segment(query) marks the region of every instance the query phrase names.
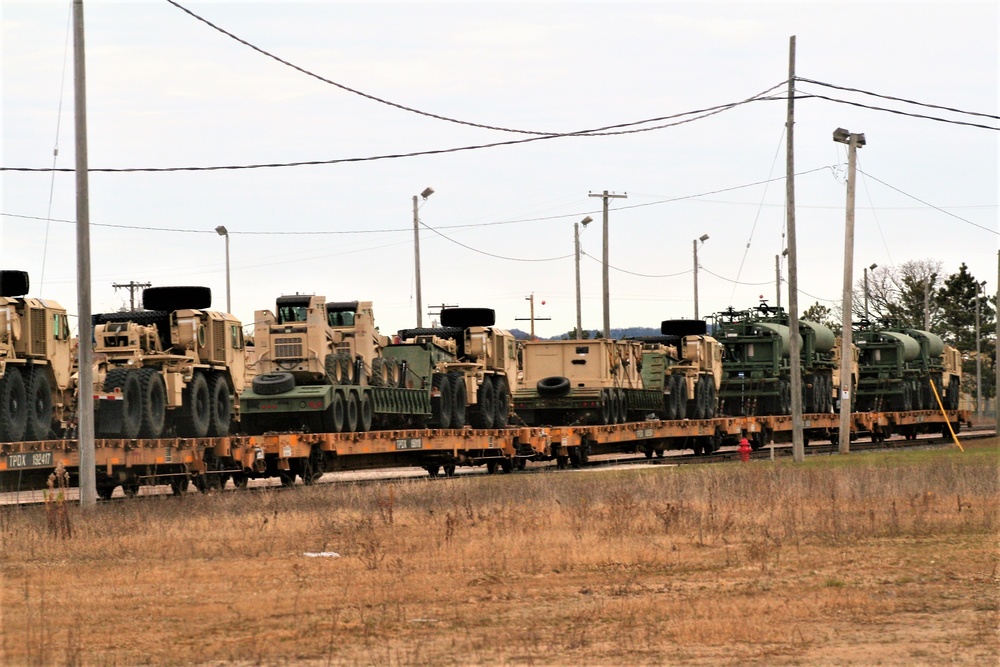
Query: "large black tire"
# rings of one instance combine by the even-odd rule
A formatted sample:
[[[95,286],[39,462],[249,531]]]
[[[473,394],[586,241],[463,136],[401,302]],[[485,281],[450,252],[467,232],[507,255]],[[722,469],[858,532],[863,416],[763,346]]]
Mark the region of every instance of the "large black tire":
[[[295,384],[294,376],[290,373],[284,372],[278,372],[274,373],[267,373],[254,377],[252,381],[252,390],[259,395],[275,395],[285,393],[294,388]]]
[[[614,413],[613,399],[611,393],[606,389],[601,392],[600,406],[599,411],[598,420],[600,424],[605,425],[613,423]]]
[[[441,374],[435,374],[432,378],[432,391],[436,390],[440,396],[432,396],[431,401],[431,425],[436,428],[447,429],[451,427],[453,410],[452,408],[453,396],[452,386],[447,375]]]
[[[121,412],[121,428],[116,432],[103,432],[107,435],[130,439],[138,438],[141,430],[143,411],[143,401],[141,385],[137,371],[124,368],[115,368],[108,372],[105,379],[104,392],[112,392],[119,389],[123,399],[118,407]],[[114,405],[108,407],[114,410]]]
[[[487,308],[481,308],[465,307],[442,308],[439,315],[442,327],[449,328],[490,327],[495,324],[495,310]]]
[[[147,367],[139,369],[138,373],[142,402],[142,416],[139,436],[143,438],[155,439],[161,436],[165,428],[166,408],[166,389],[161,375],[157,369]]]
[[[705,387],[706,389],[706,384],[703,378],[699,377],[696,383],[695,389],[694,414],[694,419],[700,420],[706,418],[706,407],[707,401]]]
[[[210,421],[208,433],[210,437],[224,437],[229,435],[232,410],[232,403],[228,383],[223,374],[217,373],[212,375],[209,381],[210,413]]]
[[[536,385],[536,390],[539,396],[548,397],[553,397],[566,395],[570,390],[571,386],[568,378],[561,376],[551,376],[539,380]]]
[[[364,432],[370,431],[372,427],[373,417],[373,408],[371,396],[367,392],[361,394],[358,409],[358,430]]]
[[[325,432],[334,433],[342,432],[344,429],[345,413],[346,407],[344,398],[342,393],[335,391],[332,397],[330,404],[324,412],[321,419],[322,428]]]
[[[479,388],[475,407],[469,412],[469,422],[474,428],[485,429],[492,429],[494,425],[495,413],[496,409],[493,383],[490,376],[485,376],[482,383]]]
[[[357,432],[359,424],[359,402],[356,394],[352,392],[348,392],[346,396],[345,407],[344,432]]]
[[[717,390],[715,386],[713,378],[709,376],[705,376],[707,392],[706,417],[708,418],[712,418],[716,417],[718,409],[718,399]]]
[[[455,429],[461,429],[467,424],[467,392],[464,377],[462,373],[450,373],[449,377],[452,387],[452,414],[451,427]]]
[[[210,288],[197,286],[163,286],[161,287],[151,287],[144,290],[142,296],[143,308],[147,310],[172,311],[186,309],[207,309],[211,307],[212,299]]]
[[[28,293],[30,282],[29,275],[27,272],[19,270],[2,270],[0,273],[0,296],[7,297],[13,297],[22,296]]]
[[[3,378],[0,382],[0,441],[9,442],[23,441],[26,428],[28,408],[27,404],[25,383],[20,369],[8,364]]]
[[[211,400],[208,383],[204,373],[200,371],[195,371],[191,380],[184,389],[182,395],[182,407],[176,411],[177,420],[177,433],[182,437],[190,437],[201,438],[206,437],[209,429],[211,413]]]
[[[25,440],[30,441],[43,440],[47,439],[51,431],[53,412],[51,389],[45,367],[34,367],[28,376],[26,395],[26,419]]]
[[[678,420],[685,418],[686,414],[687,400],[687,382],[686,377],[682,374],[678,374],[670,377],[672,377],[674,384],[674,392],[673,419]]]
[[[387,360],[380,357],[372,359],[370,384],[377,387],[392,386],[388,373]]]
[[[493,376],[495,405],[494,428],[499,429],[507,428],[509,423],[511,399],[511,395],[508,382],[505,376],[501,375]]]

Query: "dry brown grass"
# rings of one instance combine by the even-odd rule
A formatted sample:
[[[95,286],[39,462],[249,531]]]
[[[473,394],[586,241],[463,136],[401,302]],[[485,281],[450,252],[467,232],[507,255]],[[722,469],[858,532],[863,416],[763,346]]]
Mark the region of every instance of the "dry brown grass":
[[[102,505],[84,515],[70,507],[71,538],[49,531],[45,509],[5,510],[1,516],[0,663],[7,665],[342,665],[489,665],[748,664],[855,665],[996,664],[998,657],[998,449],[996,440],[961,453],[951,450],[829,457],[797,466],[783,462],[405,481],[363,486],[338,485],[144,500]],[[339,551],[341,558],[306,558],[302,552]]]

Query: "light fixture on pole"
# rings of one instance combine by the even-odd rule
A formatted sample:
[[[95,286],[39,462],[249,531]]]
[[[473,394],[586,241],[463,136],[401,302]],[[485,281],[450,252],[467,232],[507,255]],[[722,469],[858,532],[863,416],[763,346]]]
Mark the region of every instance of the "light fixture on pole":
[[[412,199],[413,207],[414,243],[415,263],[415,281],[416,303],[416,324],[417,328],[422,328],[422,298],[421,285],[420,262],[419,235],[418,198],[415,194]],[[421,192],[420,196],[425,201],[434,191],[432,187],[427,187]]]
[[[864,133],[850,133],[842,128],[837,128],[833,134],[833,141],[848,144],[848,168],[843,289],[843,324],[840,369],[851,369],[852,336],[853,262],[856,158],[857,148],[862,147],[866,144]],[[850,383],[851,373],[842,372],[840,384],[839,453],[844,454],[849,453],[851,407],[853,390]]]
[[[581,301],[580,266],[580,254],[579,227],[582,223],[584,227],[594,220],[589,216],[587,216],[578,223],[574,223],[575,264],[576,304],[576,339],[582,339],[582,322]]]
[[[877,268],[878,264],[874,263],[864,269],[864,306],[865,320],[870,322],[869,303],[869,294],[868,273],[869,269],[873,271]]]
[[[788,255],[788,250],[786,247],[780,255],[775,255],[776,283],[776,305],[780,310],[781,306],[781,279],[780,258]]]
[[[694,319],[696,320],[700,319],[699,314],[698,281],[698,258],[697,253],[699,240],[702,244],[709,239],[709,234],[704,234],[693,241],[694,271]]]
[[[230,271],[229,233],[226,227],[221,225],[215,228],[215,231],[221,236],[225,237],[226,276],[226,312],[231,313],[231,294]]]

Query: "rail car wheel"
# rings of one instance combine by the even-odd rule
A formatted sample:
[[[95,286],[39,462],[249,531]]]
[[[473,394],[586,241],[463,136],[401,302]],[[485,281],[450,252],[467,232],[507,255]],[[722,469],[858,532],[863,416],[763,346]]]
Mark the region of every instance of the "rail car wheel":
[[[357,394],[348,391],[345,402],[344,432],[355,432],[358,430],[359,410],[359,404]]]
[[[440,465],[429,465],[423,467],[428,473],[430,477],[435,478],[439,476],[440,470]]]
[[[358,408],[358,430],[364,432],[372,430],[373,416],[374,418],[372,400],[368,393],[364,393],[360,396]]]
[[[434,374],[432,380],[431,417],[431,422],[432,426],[443,429],[450,429],[453,410],[452,409],[453,394],[450,382],[447,375],[439,374]]]
[[[23,440],[27,424],[28,409],[24,379],[20,370],[13,366],[7,365],[4,379],[0,379],[0,441],[14,442]]]
[[[469,418],[470,423],[474,428],[489,429],[493,429],[496,408],[495,404],[494,389],[492,380],[490,376],[485,376],[482,383],[479,388],[476,406],[470,411]]]
[[[456,465],[445,465],[443,468],[446,477],[454,477],[456,470]]]
[[[500,467],[503,473],[508,474],[512,473],[515,467],[515,463],[509,457],[504,457],[500,462]]]
[[[182,395],[182,406],[178,413],[178,434],[184,437],[204,438],[208,434],[211,417],[211,399],[209,391],[209,385],[204,373],[196,370],[191,380],[184,389]]]
[[[140,483],[138,479],[133,477],[130,477],[121,484],[124,495],[128,498],[134,498],[138,493],[140,487]]]
[[[457,429],[463,428],[467,422],[467,393],[464,376],[460,373],[450,373],[449,376],[452,387],[452,414],[451,427]]]
[[[96,488],[96,492],[99,499],[104,500],[110,500],[112,496],[117,485],[115,484],[99,484]]]
[[[488,461],[486,464],[488,474],[492,475],[496,473],[498,465],[498,461]]]
[[[34,367],[28,375],[25,406],[26,412],[26,426],[24,438],[26,441],[43,440],[47,438],[51,429],[52,417],[53,412],[52,408],[51,389],[48,377],[43,367]]]
[[[324,473],[323,466],[323,456],[322,451],[318,445],[313,445],[307,458],[302,462],[301,475],[304,485],[312,485],[321,478]]]
[[[249,479],[248,475],[242,471],[235,471],[231,473],[231,478],[234,484],[234,488],[239,490],[247,488],[248,483]]]
[[[499,429],[507,428],[509,423],[511,399],[509,384],[505,376],[501,375],[493,376],[495,404],[495,411],[493,427]]]
[[[186,473],[182,475],[175,475],[170,477],[169,484],[171,491],[174,496],[178,496],[183,495],[187,492],[189,484],[189,479]]]
[[[232,406],[228,383],[220,372],[212,376],[209,382],[210,409],[209,414],[210,420],[208,435],[214,437],[224,437],[229,435]]]
[[[137,370],[140,388],[141,404],[141,421],[139,437],[154,439],[161,436],[165,427],[166,413],[166,390],[161,375],[157,369],[148,367]]]

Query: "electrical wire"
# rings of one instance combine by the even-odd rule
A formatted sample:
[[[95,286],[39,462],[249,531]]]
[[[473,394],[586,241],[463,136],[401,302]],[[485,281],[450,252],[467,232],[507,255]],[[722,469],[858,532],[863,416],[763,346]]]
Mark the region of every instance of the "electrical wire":
[[[648,278],[666,278],[675,277],[687,274],[693,273],[693,269],[690,269],[675,273],[658,275],[638,273],[620,268],[610,264],[609,263],[608,267],[618,272],[639,277]],[[593,260],[598,263],[603,264],[603,260],[592,256],[581,250],[581,255]]]
[[[883,181],[859,169],[858,172],[887,187],[928,207],[938,211],[965,223],[996,235],[1000,236],[1000,234],[997,230],[988,228],[954,214],[944,209],[940,208]]]
[[[941,118],[939,117],[902,111],[893,109],[844,100],[814,93],[808,93],[801,95],[795,95],[796,99],[807,99],[814,98],[851,106],[890,113],[898,115],[928,120],[950,124],[971,127],[996,131],[1000,131],[1000,127],[996,127],[975,123]]]
[[[900,102],[968,115],[1000,120],[1000,116],[976,112],[967,111],[951,107],[920,102],[914,100],[881,94],[860,89],[836,85],[802,77],[795,77],[795,81],[800,82],[804,82],[845,91],[854,92],[862,94]]]

